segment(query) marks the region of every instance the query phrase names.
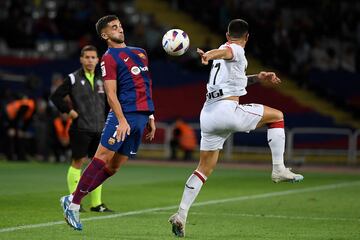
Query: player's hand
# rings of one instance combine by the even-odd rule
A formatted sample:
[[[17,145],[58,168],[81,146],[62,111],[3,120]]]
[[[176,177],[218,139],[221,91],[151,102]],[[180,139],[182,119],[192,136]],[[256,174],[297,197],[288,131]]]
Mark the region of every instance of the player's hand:
[[[72,109],[69,113],[69,115],[71,119],[75,119],[78,118],[79,115],[78,114],[75,110]]]
[[[150,118],[149,117],[149,122],[147,123],[147,127],[148,133],[146,135],[146,139],[150,141],[152,141],[154,139],[156,128],[155,124],[155,120]]]
[[[260,81],[266,81],[270,82],[274,84],[279,84],[281,81],[276,75],[274,72],[261,72],[258,75],[258,79],[259,77]]]
[[[119,119],[119,124],[117,125],[116,134],[116,138],[118,142],[123,141],[124,141],[126,136],[131,134],[130,133],[131,129],[126,119],[124,118],[120,120]]]
[[[200,55],[202,64],[204,65],[208,65],[208,57],[204,51],[198,48],[197,49],[197,53]]]

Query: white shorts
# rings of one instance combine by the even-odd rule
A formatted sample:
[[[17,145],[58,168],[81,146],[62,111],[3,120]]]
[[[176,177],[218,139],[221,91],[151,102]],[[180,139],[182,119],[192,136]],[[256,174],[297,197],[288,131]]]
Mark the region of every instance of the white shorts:
[[[201,137],[200,150],[217,150],[222,149],[225,141],[233,132],[248,132],[255,129],[257,125],[262,118],[264,110],[264,106],[260,104],[239,104],[235,101],[231,100],[220,100],[210,104],[205,104],[200,115]]]

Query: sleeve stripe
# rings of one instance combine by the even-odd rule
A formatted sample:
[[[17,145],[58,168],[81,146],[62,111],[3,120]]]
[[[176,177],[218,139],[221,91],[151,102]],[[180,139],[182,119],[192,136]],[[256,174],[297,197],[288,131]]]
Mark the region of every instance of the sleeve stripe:
[[[229,60],[234,60],[235,58],[235,57],[232,47],[230,45],[226,45],[225,47],[231,50],[232,56],[233,57]]]
[[[75,83],[75,77],[73,73],[69,74],[69,75],[71,82],[71,84],[74,85]]]

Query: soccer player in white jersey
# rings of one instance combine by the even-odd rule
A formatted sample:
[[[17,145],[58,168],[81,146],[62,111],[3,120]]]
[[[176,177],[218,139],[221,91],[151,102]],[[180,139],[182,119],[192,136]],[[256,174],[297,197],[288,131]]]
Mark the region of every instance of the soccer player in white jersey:
[[[254,83],[262,81],[267,81],[276,84],[280,83],[280,79],[272,72],[261,72],[255,75],[246,76],[245,72],[247,65],[244,49],[249,37],[247,21],[236,19],[229,23],[226,35],[228,42],[222,45],[218,49],[214,49],[204,53],[200,48],[198,52],[201,57],[202,64],[206,65],[212,60],[212,67],[207,88],[207,98],[200,115],[201,136],[200,153],[200,161],[197,168],[186,182],[181,202],[177,213],[171,216],[169,221],[172,225],[172,230],[175,235],[179,237],[185,237],[185,225],[189,209],[197,196],[201,188],[217,164],[219,152],[223,147],[225,140],[234,132],[247,132],[266,125],[268,126],[267,137],[272,155],[272,161],[273,167],[271,176],[272,180],[276,183],[285,181],[296,182],[303,180],[303,176],[292,172],[284,166],[284,157],[285,139],[283,113],[280,111],[261,104],[239,104],[239,96],[241,101],[241,96],[246,94],[246,87]]]

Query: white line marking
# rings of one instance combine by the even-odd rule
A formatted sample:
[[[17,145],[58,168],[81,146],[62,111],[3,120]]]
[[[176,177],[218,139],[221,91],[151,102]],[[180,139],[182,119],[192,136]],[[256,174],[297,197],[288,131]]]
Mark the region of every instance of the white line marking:
[[[360,218],[340,218],[334,217],[336,218],[328,217],[316,217],[296,216],[277,215],[265,214],[257,214],[237,213],[209,213],[193,212],[192,210],[191,215],[212,216],[218,216],[239,217],[243,217],[264,218],[276,219],[297,220],[304,220],[325,221],[351,221],[360,222]],[[162,211],[160,212],[156,212],[153,214],[168,215],[172,213],[169,211]]]
[[[299,189],[276,192],[272,192],[261,194],[231,198],[214,200],[207,201],[203,202],[195,203],[191,206],[199,206],[212,205],[222,203],[241,201],[249,200],[254,199],[260,199],[272,197],[288,195],[309,192],[329,190],[338,188],[354,186],[360,184],[360,181],[356,181],[352,182],[348,182],[336,184],[326,185],[314,187]],[[104,219],[109,219],[142,214],[152,212],[168,210],[177,209],[179,205],[174,205],[172,206],[162,207],[145,209],[141,210],[102,216],[91,217],[82,219],[82,222]],[[54,226],[56,225],[65,224],[65,221],[55,221],[57,222],[52,222],[36,224],[26,225],[14,227],[4,228],[0,228],[0,233],[7,232],[11,232],[20,230],[37,228],[44,227]]]

